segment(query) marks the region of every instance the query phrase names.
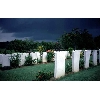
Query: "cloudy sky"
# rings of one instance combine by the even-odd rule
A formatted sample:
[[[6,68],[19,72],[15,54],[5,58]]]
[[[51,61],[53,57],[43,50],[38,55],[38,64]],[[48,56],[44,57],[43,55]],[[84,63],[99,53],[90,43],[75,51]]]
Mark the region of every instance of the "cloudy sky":
[[[93,35],[93,36],[97,36],[100,35],[100,19],[98,18],[0,18],[0,42],[5,41],[10,41],[16,39],[20,39],[24,40],[25,38],[32,39],[35,41],[54,41],[60,37],[65,31],[68,32],[70,32],[73,28],[88,29],[89,33]]]

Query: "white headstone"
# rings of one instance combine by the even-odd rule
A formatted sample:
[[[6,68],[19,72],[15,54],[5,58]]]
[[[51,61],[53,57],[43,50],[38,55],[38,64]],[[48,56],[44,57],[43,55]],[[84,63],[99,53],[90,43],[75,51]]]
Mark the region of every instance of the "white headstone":
[[[20,57],[20,61],[21,59],[19,66],[21,66],[25,64],[25,54],[23,53],[19,53]]]
[[[0,54],[0,64],[2,64],[2,58],[3,54]]]
[[[59,51],[55,53],[55,62],[54,75],[55,78],[58,78],[65,75],[65,56],[61,51],[60,53]]]
[[[11,55],[12,54],[6,54],[10,60]]]
[[[36,60],[35,64],[37,64],[37,53],[32,53],[34,52],[30,53],[30,56],[32,56],[32,60],[36,59],[35,62]]]
[[[87,68],[89,67],[89,62],[90,58],[91,50],[85,50],[84,53],[84,67]]]
[[[78,72],[79,70],[79,66],[80,54],[81,50],[74,50],[76,51],[72,51],[72,71],[74,72]]]
[[[43,52],[42,58],[42,62],[45,63],[47,62],[47,52]]]
[[[68,52],[69,51],[61,51],[65,56],[65,60],[67,58]]]
[[[3,55],[2,58],[2,67],[10,67],[10,60],[8,56],[7,55]]]
[[[93,64],[96,65],[97,65],[97,50],[93,50]]]
[[[26,56],[24,57],[28,57],[29,55],[29,53],[22,53]]]
[[[100,62],[100,48],[99,50],[99,64]]]
[[[37,55],[38,60],[40,60],[40,52],[35,52]]]

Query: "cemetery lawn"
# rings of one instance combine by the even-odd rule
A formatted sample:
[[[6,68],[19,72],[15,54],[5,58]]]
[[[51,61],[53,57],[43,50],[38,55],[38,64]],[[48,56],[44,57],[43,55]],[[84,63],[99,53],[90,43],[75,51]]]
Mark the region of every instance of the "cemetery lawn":
[[[43,70],[47,72],[48,71],[54,72],[54,63],[48,63],[46,64],[40,64],[32,66],[26,66],[19,68],[7,70],[2,71],[1,69],[0,72],[0,81],[30,81],[35,80],[36,76],[38,72],[38,71],[42,71]],[[98,66],[93,67],[86,69],[82,70],[76,73],[71,73],[65,76],[60,78],[61,79],[56,79],[56,81],[100,81],[100,65]],[[71,62],[71,59],[67,59],[66,61],[66,65],[68,62]]]
[[[57,79],[57,81],[100,81],[100,65],[98,66],[96,66],[83,70],[76,73],[73,73],[60,78],[61,79]]]
[[[26,66],[19,68],[7,70],[2,71],[1,69],[0,71],[0,81],[30,81],[35,80],[36,76],[38,72],[44,70],[46,72],[54,72],[54,62],[50,63],[44,64],[40,64],[32,66]],[[71,60],[72,59],[68,59],[67,61],[66,59],[66,63],[70,62]]]
[[[38,71],[43,71],[41,70],[49,71],[53,72],[54,68],[54,63],[50,63],[46,64],[42,64],[31,66],[25,66],[21,68],[12,69],[8,70],[3,70],[5,71],[0,70],[0,81],[30,81],[35,80],[36,74],[37,76]]]

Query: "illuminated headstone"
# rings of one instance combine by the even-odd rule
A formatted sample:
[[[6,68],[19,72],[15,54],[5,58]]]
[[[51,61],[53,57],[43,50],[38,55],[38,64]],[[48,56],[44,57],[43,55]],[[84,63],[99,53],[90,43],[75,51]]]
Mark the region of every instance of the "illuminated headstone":
[[[47,52],[43,52],[42,58],[42,62],[45,63],[47,62]]]
[[[74,50],[76,51],[72,51],[72,71],[74,72],[78,72],[79,70],[79,66],[80,54],[81,50]]]
[[[65,56],[61,51],[60,53],[59,51],[55,53],[55,62],[54,75],[55,78],[58,78],[65,75]]]
[[[97,50],[93,50],[93,64],[96,65],[97,65]]]
[[[0,64],[2,64],[2,58],[3,54],[0,54]]]
[[[91,50],[85,50],[84,53],[84,67],[87,68],[89,67],[89,62],[90,58]]]
[[[10,60],[8,56],[9,55],[3,55],[2,58],[2,67],[10,67]]]
[[[33,61],[33,64],[38,64],[37,63],[37,53],[32,53],[34,52],[30,53],[30,56],[32,56],[32,60],[35,60],[35,63]]]
[[[40,52],[35,52],[37,55],[37,59],[40,60]]]

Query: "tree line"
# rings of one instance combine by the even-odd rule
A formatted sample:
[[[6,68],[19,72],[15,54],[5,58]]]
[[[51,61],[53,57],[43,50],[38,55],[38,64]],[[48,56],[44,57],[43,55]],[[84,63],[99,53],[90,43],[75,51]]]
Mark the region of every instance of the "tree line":
[[[8,52],[30,52],[28,51],[32,52],[30,51],[34,52],[37,51],[39,46],[43,46],[44,47],[44,51],[51,50],[49,49],[53,49],[56,50],[54,49],[64,50],[68,50],[68,48],[79,49],[91,49],[91,50],[95,49],[99,49],[100,47],[100,35],[96,37],[93,37],[92,34],[91,35],[87,29],[82,30],[78,28],[74,28],[76,29],[72,29],[72,31],[68,33],[66,31],[59,39],[58,38],[56,42],[44,42],[46,41],[38,42],[34,42],[36,41],[25,39],[27,40],[18,40],[16,39],[9,42],[8,41],[6,42],[0,42],[0,53],[3,53],[8,50]]]

